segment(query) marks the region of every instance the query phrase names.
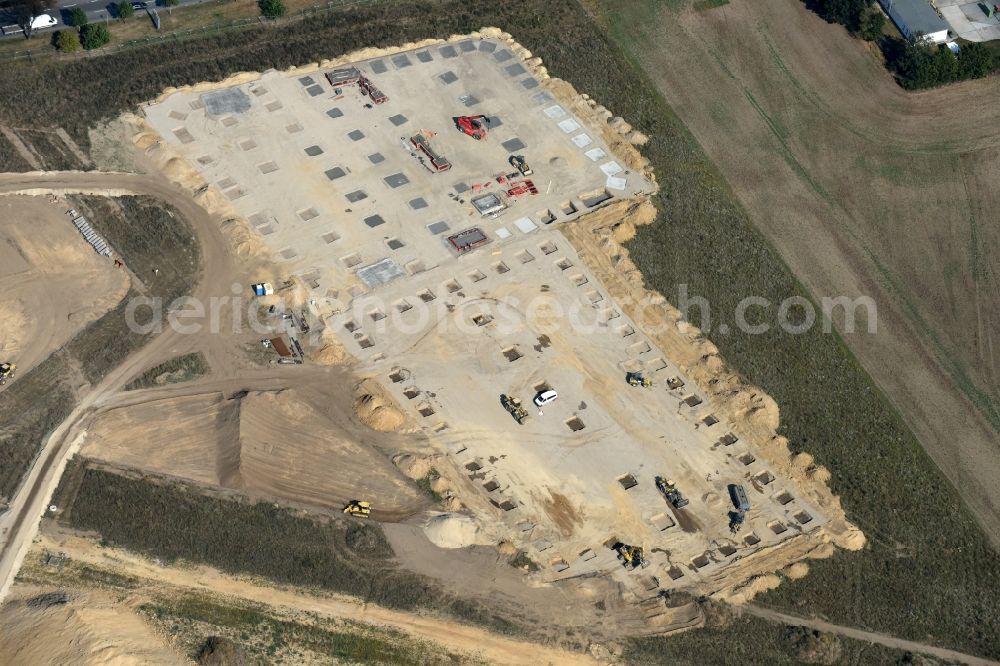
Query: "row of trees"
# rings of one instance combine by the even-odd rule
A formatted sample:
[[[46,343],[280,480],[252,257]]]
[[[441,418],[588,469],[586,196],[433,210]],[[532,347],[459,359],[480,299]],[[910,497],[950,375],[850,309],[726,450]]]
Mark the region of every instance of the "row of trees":
[[[946,46],[942,45],[936,47],[923,41],[909,40],[901,49],[892,64],[903,87],[910,89],[926,88],[958,81],[983,77],[991,73],[994,68],[993,56],[987,47],[980,43],[968,43],[963,45],[957,55]]]
[[[79,27],[79,31],[70,29],[59,30],[54,36],[54,44],[60,51],[69,53],[77,51],[81,48],[89,50],[99,48],[107,44],[111,37],[107,26],[103,23],[88,24]]]
[[[874,0],[813,0],[810,4],[811,8],[828,21],[838,23],[845,26],[851,33],[859,36],[868,41],[876,41],[881,37],[885,24],[885,17]]]
[[[930,44],[919,38],[904,40],[883,34],[886,18],[875,0],[806,0],[808,6],[826,20],[843,25],[853,34],[866,40],[878,43],[885,57],[887,65],[895,74],[901,86],[910,89],[927,88],[952,82],[983,77],[991,73],[997,65],[989,49],[978,42],[963,44],[957,56],[947,47]]]

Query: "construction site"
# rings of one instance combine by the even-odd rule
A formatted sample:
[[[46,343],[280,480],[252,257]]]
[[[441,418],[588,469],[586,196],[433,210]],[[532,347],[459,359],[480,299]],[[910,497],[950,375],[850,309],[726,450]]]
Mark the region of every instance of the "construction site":
[[[448,41],[361,54],[291,72],[268,72],[172,92],[143,107],[146,145],[188,183],[202,182],[198,193],[212,197],[242,228],[244,246],[273,259],[275,268],[257,292],[265,304],[287,301],[270,283],[306,290],[289,346],[308,364],[312,353],[338,346],[349,369],[375,384],[394,418],[370,426],[424,437],[421,470],[432,463],[449,512],[419,515],[432,542],[447,548],[507,543],[539,565],[535,579],[546,584],[596,574],[611,576],[640,604],[676,589],[742,598],[775,583],[763,576],[807,557],[828,557],[834,543],[857,548],[863,541],[807,459],[792,460],[773,427],[733,391],[720,403],[712,374],[720,364],[704,364],[704,339],[669,313],[669,306],[631,281],[613,229],[650,217],[647,197],[658,185],[634,146],[645,139],[595,102],[548,78],[544,68],[507,35],[494,31]],[[410,453],[395,457],[404,473],[416,463]],[[647,616],[661,615],[655,602]]]

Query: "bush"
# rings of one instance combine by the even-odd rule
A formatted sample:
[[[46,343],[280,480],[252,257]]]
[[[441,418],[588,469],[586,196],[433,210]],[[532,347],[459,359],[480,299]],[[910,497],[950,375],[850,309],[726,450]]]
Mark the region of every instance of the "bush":
[[[68,25],[76,27],[81,27],[88,24],[88,18],[84,9],[80,7],[75,7],[71,9],[67,23]]]
[[[859,34],[867,41],[876,41],[881,38],[885,25],[885,16],[879,8],[873,3],[864,13],[861,19],[861,26]]]
[[[286,9],[283,0],[259,0],[259,5],[262,15],[268,18],[277,18],[285,15]]]
[[[126,19],[132,17],[134,14],[134,8],[129,0],[124,0],[116,5],[116,13],[118,19]]]
[[[88,50],[99,48],[107,44],[110,40],[110,33],[106,25],[102,23],[96,24],[88,24],[83,26],[80,31],[82,47]]]
[[[984,45],[977,43],[967,43],[962,46],[957,56],[945,45],[936,47],[924,41],[910,40],[902,44],[902,48],[894,49],[891,64],[895,70],[900,84],[907,89],[917,89],[928,88],[956,81],[983,77],[992,72],[994,65],[990,52]]]
[[[78,51],[81,47],[79,36],[75,30],[64,29],[55,33],[54,38],[54,44],[58,50],[68,53]]]

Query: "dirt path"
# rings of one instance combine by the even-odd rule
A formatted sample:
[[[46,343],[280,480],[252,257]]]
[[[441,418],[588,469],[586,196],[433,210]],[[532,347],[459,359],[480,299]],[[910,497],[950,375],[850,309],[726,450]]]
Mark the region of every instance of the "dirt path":
[[[837,625],[817,619],[799,617],[752,605],[741,606],[741,611],[766,620],[787,625],[804,626],[821,631],[844,636],[849,638],[883,645],[892,648],[910,652],[926,654],[935,657],[972,666],[988,666],[1000,663],[966,654],[945,648],[936,647],[899,638],[885,634]]]
[[[58,483],[66,463],[79,446],[79,424],[93,408],[118,390],[125,380],[157,360],[166,352],[172,353],[186,342],[179,334],[167,330],[129,358],[86,394],[67,420],[54,430],[47,439],[19,491],[11,500],[9,509],[0,519],[0,602],[5,597],[38,529],[39,519]],[[231,281],[236,272],[218,222],[196,204],[190,193],[172,185],[163,179],[149,176],[100,173],[55,172],[44,174],[0,174],[0,194],[90,194],[112,196],[135,194],[154,196],[174,206],[191,223],[202,249],[203,277],[192,295],[199,298],[210,297],[212,289]]]
[[[206,567],[164,567],[117,549],[99,548],[87,540],[75,537],[57,541],[43,535],[40,546],[67,552],[75,562],[85,562],[101,568],[110,567],[167,587],[226,596],[294,613],[307,612],[327,617],[378,625],[387,625],[417,638],[440,644],[451,650],[482,655],[492,663],[516,665],[595,665],[599,663],[591,657],[541,645],[505,638],[485,630],[439,618],[390,610],[345,596],[313,596],[293,589],[264,586],[232,577]]]

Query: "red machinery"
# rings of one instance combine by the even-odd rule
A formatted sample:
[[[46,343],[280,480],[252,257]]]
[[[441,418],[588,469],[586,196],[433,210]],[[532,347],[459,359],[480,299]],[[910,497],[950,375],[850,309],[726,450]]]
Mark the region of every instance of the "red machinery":
[[[512,182],[510,183],[511,187],[507,191],[507,196],[514,197],[526,194],[538,195],[538,190],[532,180],[526,179],[527,180]]]
[[[374,104],[381,104],[387,101],[388,97],[377,88],[371,80],[361,74],[358,79],[358,85],[362,93],[370,97]]]
[[[423,133],[419,133],[411,137],[411,142],[414,147],[425,155],[429,163],[428,168],[435,172],[442,172],[448,170],[452,166],[446,157],[435,152],[430,145],[427,137]]]
[[[479,115],[475,116],[462,116],[454,118],[457,129],[477,140],[481,140],[486,138],[489,124],[489,118],[484,115]]]

